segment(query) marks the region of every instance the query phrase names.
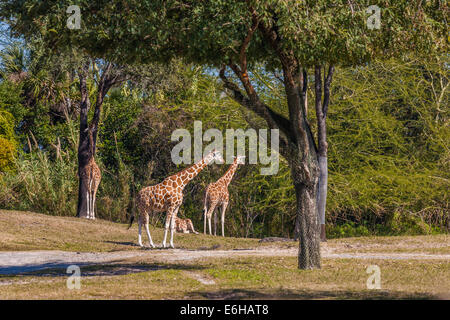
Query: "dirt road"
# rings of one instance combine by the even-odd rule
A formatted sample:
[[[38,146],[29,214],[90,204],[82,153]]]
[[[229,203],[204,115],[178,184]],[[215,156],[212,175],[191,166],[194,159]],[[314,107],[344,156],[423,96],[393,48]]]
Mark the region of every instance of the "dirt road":
[[[247,256],[297,256],[297,248],[288,248],[266,247],[267,248],[249,249],[223,250],[200,250],[178,249],[161,249],[126,251],[94,253],[86,252],[71,252],[51,250],[52,251],[20,251],[0,252],[0,274],[7,275],[19,274],[28,272],[53,268],[66,268],[71,265],[100,265],[116,263],[130,258],[139,257],[150,257],[156,262],[171,262],[187,260],[192,260],[204,258],[215,258]],[[324,259],[377,259],[400,260],[431,259],[448,260],[450,264],[450,254],[399,253],[347,253],[337,252],[325,246],[322,246],[321,254]]]

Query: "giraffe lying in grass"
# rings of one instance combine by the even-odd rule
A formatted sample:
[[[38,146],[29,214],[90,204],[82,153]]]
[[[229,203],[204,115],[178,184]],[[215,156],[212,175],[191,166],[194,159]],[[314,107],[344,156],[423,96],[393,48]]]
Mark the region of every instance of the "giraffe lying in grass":
[[[166,212],[165,228],[162,246],[164,249],[166,246],[166,240],[169,227],[171,232],[170,239],[170,247],[174,248],[173,240],[173,236],[175,229],[175,222],[177,214],[183,200],[183,190],[187,183],[200,173],[208,164],[215,160],[220,163],[224,162],[223,158],[220,152],[214,150],[207,155],[200,161],[192,166],[178,173],[168,177],[159,184],[141,189],[136,198],[136,203],[139,213],[138,228],[139,226],[138,244],[142,247],[141,229],[144,224],[149,241],[151,247],[155,247],[152,240],[149,229],[149,215],[159,212]],[[130,220],[129,229],[134,219],[134,211]]]
[[[175,222],[175,224],[176,232],[181,233],[193,233],[198,234],[197,230],[196,232],[195,230],[192,222],[191,219],[184,219],[176,217]]]

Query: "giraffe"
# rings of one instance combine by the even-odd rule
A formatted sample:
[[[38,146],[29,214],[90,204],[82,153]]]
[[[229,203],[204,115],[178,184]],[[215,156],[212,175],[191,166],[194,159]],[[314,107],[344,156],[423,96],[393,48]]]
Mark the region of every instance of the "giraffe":
[[[87,214],[86,218],[89,219],[95,220],[95,205],[96,193],[101,180],[101,171],[96,163],[94,158],[93,147],[93,140],[92,133],[90,130],[89,134],[89,138],[91,146],[91,152],[92,156],[89,160],[85,167],[80,170],[80,179],[86,183],[85,188],[87,191]]]
[[[236,170],[239,164],[245,164],[245,156],[239,156],[234,158],[234,162],[230,166],[226,173],[218,180],[214,183],[209,184],[206,189],[204,200],[204,234],[206,234],[206,220],[208,220],[209,227],[209,231],[210,235],[212,234],[211,227],[211,218],[217,206],[222,206],[221,218],[222,236],[224,236],[224,226],[225,212],[228,206],[229,198],[228,186],[231,181]],[[214,214],[214,235],[216,235],[216,229],[217,221],[216,214]]]
[[[197,230],[196,232],[195,230],[192,222],[191,219],[185,218],[187,219],[184,219],[176,217],[175,220],[175,226],[176,232],[183,233],[191,233],[198,234]]]
[[[156,185],[146,187],[140,190],[136,198],[136,203],[139,213],[138,227],[139,229],[138,242],[139,246],[143,247],[142,242],[141,229],[144,224],[149,240],[149,245],[155,249],[149,230],[149,215],[158,212],[166,212],[165,228],[162,246],[164,249],[166,246],[166,240],[169,227],[171,232],[170,237],[170,247],[174,248],[173,237],[175,226],[175,219],[183,199],[183,190],[187,183],[191,180],[212,161],[215,160],[220,163],[224,163],[220,152],[213,150],[200,161],[188,168],[168,177],[160,183]],[[129,229],[134,219],[134,211],[130,220]]]
[[[101,172],[93,157],[89,161],[85,168],[82,169],[82,174],[87,176],[87,179],[83,180],[87,182],[87,218],[90,219],[95,220],[95,204],[96,194],[101,178]]]

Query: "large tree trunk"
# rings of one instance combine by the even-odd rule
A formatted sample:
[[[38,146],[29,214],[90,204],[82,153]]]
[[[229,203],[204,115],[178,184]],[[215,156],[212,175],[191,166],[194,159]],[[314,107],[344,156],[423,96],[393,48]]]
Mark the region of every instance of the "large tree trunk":
[[[298,227],[299,248],[298,257],[298,267],[301,269],[317,269],[321,268],[320,257],[320,227],[317,212],[317,192],[319,176],[319,167],[317,161],[316,151],[312,134],[305,122],[305,128],[308,128],[307,133],[308,148],[304,148],[304,146],[298,146],[298,150],[302,150],[296,156],[291,158],[289,162],[291,170],[291,174],[296,195],[296,208]],[[310,151],[305,154],[303,149],[307,149]]]
[[[79,140],[78,157],[78,167],[79,187],[78,202],[77,213],[77,217],[84,218],[90,218],[88,210],[88,192],[89,194],[88,186],[91,181],[88,181],[89,177],[85,174],[81,174],[82,172],[86,172],[86,168],[89,162],[93,156],[94,149],[93,144],[92,134],[87,126],[84,130],[80,130]],[[90,208],[91,213],[93,208]],[[83,124],[84,120],[80,122]]]
[[[296,206],[300,240],[299,244],[298,261],[298,265],[300,269],[318,269],[321,267],[320,258],[320,244],[316,197],[317,193],[317,186],[319,175],[319,168],[317,158],[317,149],[306,116],[305,96],[302,92],[304,83],[302,80],[295,82],[290,82],[286,78],[285,86],[290,115],[294,134],[292,138],[293,142],[295,141],[295,147],[291,145],[291,151],[288,155],[292,178],[296,194]]]
[[[297,204],[297,214],[299,222],[299,238],[298,267],[301,269],[317,269],[321,267],[320,252],[319,226],[317,217],[316,204],[316,189],[314,185],[294,184]]]
[[[319,168],[317,160],[317,150],[314,141],[313,135],[305,118],[303,128],[304,126],[306,133],[306,145],[300,144],[296,149],[300,151],[296,156],[294,153],[289,162],[293,182],[296,195],[296,210],[298,226],[299,249],[298,256],[298,267],[301,269],[321,269],[320,250],[320,227],[317,212],[317,194],[319,175]]]
[[[320,173],[316,189],[316,208],[318,219],[318,223],[320,226],[320,237],[321,241],[326,241],[325,222],[326,201],[327,195],[327,184],[328,176],[327,157],[319,156],[319,169]],[[300,233],[300,216],[297,211],[294,228],[294,234],[293,239],[298,241]]]
[[[86,63],[79,71],[81,100],[80,107],[80,120],[79,133],[78,156],[78,167],[79,187],[77,213],[77,217],[84,218],[88,218],[88,185],[87,176],[80,174],[85,168],[93,155],[93,147],[91,144],[93,140],[91,138],[93,133],[89,132],[88,119],[88,113],[90,106],[89,94],[86,81],[87,81],[87,74],[90,63]]]
[[[88,196],[88,191],[87,187],[88,183],[87,178],[79,175],[79,187],[78,200],[77,213],[77,217],[82,218],[89,218],[87,209],[88,199],[87,194]],[[83,169],[79,167],[79,171]]]

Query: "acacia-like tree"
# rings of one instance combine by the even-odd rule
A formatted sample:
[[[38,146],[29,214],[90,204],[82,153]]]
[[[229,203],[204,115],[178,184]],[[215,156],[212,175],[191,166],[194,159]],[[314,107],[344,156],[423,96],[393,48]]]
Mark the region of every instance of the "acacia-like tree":
[[[182,57],[190,62],[216,67],[225,87],[234,100],[264,120],[269,128],[280,130],[280,153],[288,161],[296,194],[300,244],[299,253],[299,267],[303,269],[320,268],[319,231],[316,207],[316,197],[319,174],[319,156],[326,156],[327,149],[324,123],[330,98],[331,77],[336,66],[365,64],[376,58],[383,58],[413,51],[420,53],[446,49],[448,7],[444,1],[394,0],[374,1],[336,0],[298,1],[276,0],[182,1],[176,0],[120,1],[63,1],[12,0],[3,2],[4,17],[14,17],[10,22],[14,30],[21,34],[32,35],[37,33],[53,47],[73,45],[84,48],[94,56],[109,57],[127,62],[169,61],[172,57]],[[267,105],[260,97],[251,72],[253,65],[262,63],[269,70],[280,70],[285,91],[286,106],[282,109]],[[315,103],[319,124],[317,144],[309,125],[306,112],[307,107],[305,96],[308,70],[314,70],[315,84]],[[74,3],[80,5],[82,21],[80,30],[69,30],[66,26],[66,8]],[[377,5],[380,9],[380,29],[373,29],[370,20],[373,12],[367,13],[368,5]]]

